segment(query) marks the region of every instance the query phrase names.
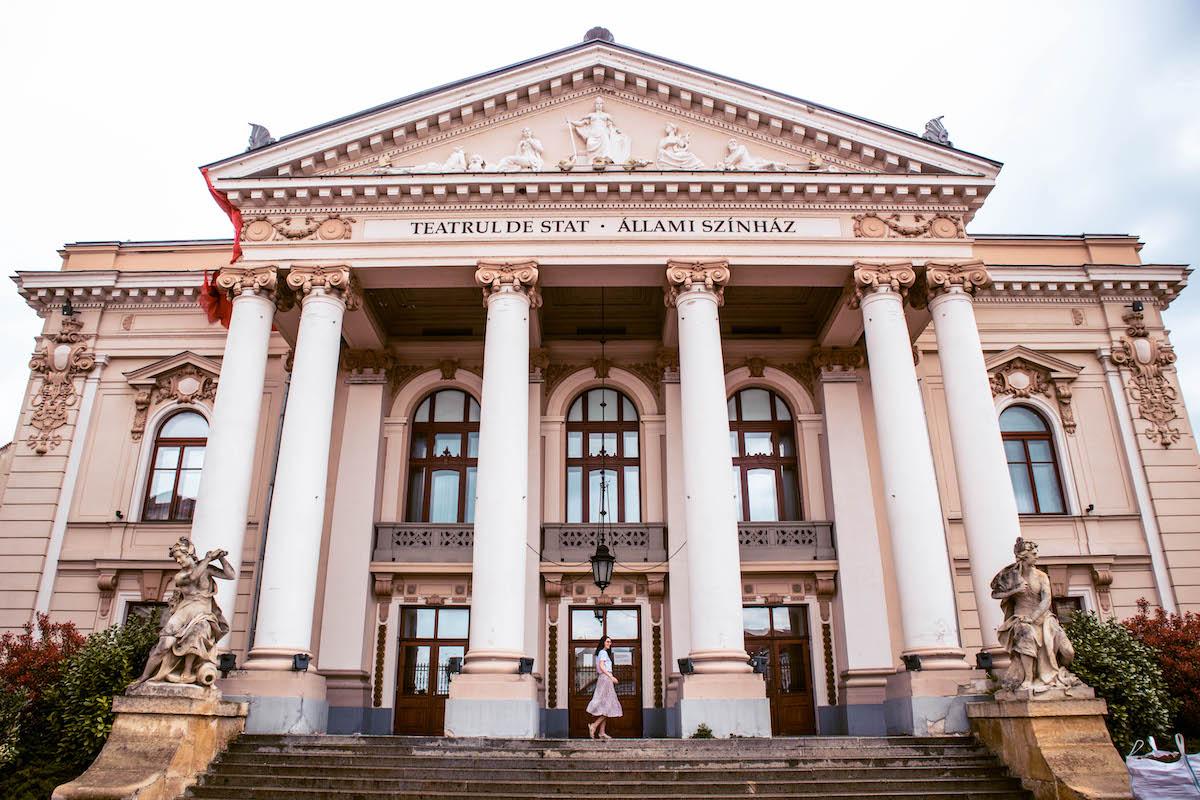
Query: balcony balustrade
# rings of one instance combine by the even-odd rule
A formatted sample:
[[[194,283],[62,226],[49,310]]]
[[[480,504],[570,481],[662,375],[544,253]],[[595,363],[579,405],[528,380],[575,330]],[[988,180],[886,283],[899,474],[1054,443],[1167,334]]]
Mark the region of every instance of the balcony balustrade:
[[[468,524],[406,523],[381,523],[376,526],[373,560],[377,562],[435,563],[471,563],[474,527]],[[737,525],[741,562],[796,561],[823,561],[837,559],[832,522],[795,521],[791,522],[744,522]],[[668,550],[665,526],[658,524],[623,524],[613,526],[607,531],[606,542],[621,564],[657,564],[668,560]],[[548,523],[542,527],[542,558],[545,563],[583,565],[595,551],[599,539],[595,524]]]

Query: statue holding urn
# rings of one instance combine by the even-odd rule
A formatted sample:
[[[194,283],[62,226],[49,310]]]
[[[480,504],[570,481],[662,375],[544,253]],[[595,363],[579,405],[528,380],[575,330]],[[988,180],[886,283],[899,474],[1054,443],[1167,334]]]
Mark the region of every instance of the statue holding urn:
[[[1092,690],[1067,669],[1074,657],[1074,648],[1051,607],[1052,599],[1051,583],[1047,574],[1037,568],[1038,549],[1036,543],[1018,537],[1014,547],[1015,562],[1002,569],[991,581],[992,597],[1000,600],[1005,618],[998,629],[999,641],[1011,656],[1011,663],[1000,681],[1002,691],[996,699],[1047,699],[1092,697]]]
[[[181,537],[168,551],[180,567],[172,582],[173,589],[168,606],[169,616],[161,630],[159,640],[150,653],[145,669],[135,684],[164,681],[169,683],[211,686],[217,677],[217,644],[229,630],[229,625],[215,601],[217,578],[232,580],[236,576],[224,550],[213,550],[198,558],[193,544],[187,537]]]

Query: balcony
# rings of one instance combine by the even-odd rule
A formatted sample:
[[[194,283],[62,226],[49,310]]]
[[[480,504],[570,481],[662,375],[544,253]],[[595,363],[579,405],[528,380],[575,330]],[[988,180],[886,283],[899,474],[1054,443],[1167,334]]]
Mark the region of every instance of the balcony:
[[[375,529],[375,541],[372,560],[378,562],[443,563],[471,563],[473,542],[473,524],[409,523],[379,523]]]
[[[468,524],[404,523],[381,523],[376,526],[373,560],[377,562],[432,563],[471,563],[474,527]],[[744,522],[737,525],[741,562],[806,561],[835,560],[836,552],[832,522]],[[609,529],[606,540],[619,562],[626,564],[660,564],[668,559],[666,528],[660,524],[620,524]],[[596,525],[551,523],[542,526],[542,559],[545,564],[584,565],[597,547]]]
[[[797,521],[793,522],[740,522],[738,528],[741,562],[792,561],[824,561],[837,559],[832,522]]]
[[[619,562],[625,564],[641,563],[658,564],[667,561],[665,526],[658,524],[618,524],[609,528],[606,534],[606,542]],[[573,524],[551,523],[542,526],[542,558],[544,563],[573,564],[584,564],[594,554],[597,543],[597,530],[595,524]]]

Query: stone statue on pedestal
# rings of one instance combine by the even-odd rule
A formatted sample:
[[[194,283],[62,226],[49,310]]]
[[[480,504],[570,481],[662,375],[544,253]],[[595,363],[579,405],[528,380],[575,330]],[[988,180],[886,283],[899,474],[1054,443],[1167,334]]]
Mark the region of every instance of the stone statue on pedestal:
[[[1002,569],[991,581],[992,597],[1000,600],[1005,618],[998,630],[1000,643],[1011,656],[1011,662],[1000,682],[1002,691],[996,695],[996,699],[1059,699],[1065,697],[1094,697],[1091,689],[1083,685],[1080,679],[1067,669],[1074,657],[1074,648],[1051,608],[1052,594],[1048,575],[1036,567],[1038,552],[1036,543],[1018,537],[1014,547],[1015,562]]]
[[[168,607],[170,615],[161,631],[159,640],[151,652],[144,671],[133,685],[164,681],[169,683],[211,686],[217,677],[217,644],[229,630],[229,625],[216,602],[216,578],[231,580],[237,577],[223,550],[211,550],[201,559],[197,558],[194,546],[188,538],[182,536],[168,551],[180,567],[173,580],[173,589]]]

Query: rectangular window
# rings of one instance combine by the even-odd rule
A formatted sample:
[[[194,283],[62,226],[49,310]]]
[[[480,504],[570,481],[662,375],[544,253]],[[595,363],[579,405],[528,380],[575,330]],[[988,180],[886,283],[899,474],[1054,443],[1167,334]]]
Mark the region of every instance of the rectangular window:
[[[424,492],[425,472],[424,468],[413,469],[409,482],[409,490],[406,513],[407,521],[412,522],[421,522],[424,509]]]
[[[605,501],[605,506],[603,510],[607,512],[605,519],[611,523],[618,522],[615,513],[617,493],[616,474],[615,470],[590,470],[588,490],[589,498],[588,522],[601,522],[601,501],[602,497],[601,482],[606,480],[607,486]]]
[[[465,393],[458,391],[442,391],[435,396],[434,422],[462,422],[465,415]]]
[[[475,467],[467,468],[466,505],[464,517],[464,523],[473,524],[476,499],[477,470]]]
[[[567,523],[582,523],[582,467],[567,467]]]
[[[625,504],[623,521],[627,523],[635,523],[640,522],[640,483],[639,478],[640,472],[638,467],[626,466],[624,470],[623,479],[624,483],[623,487]]]
[[[777,498],[776,474],[774,470],[768,469],[752,469],[747,471],[747,479],[750,521],[779,521]]]
[[[567,446],[567,458],[583,458],[583,433],[579,431],[573,431],[568,433]]]
[[[764,432],[744,431],[745,451],[745,456],[769,456],[773,455],[772,433]]]
[[[455,470],[438,470],[433,472],[432,479],[430,511],[430,523],[458,523],[460,473]]]
[[[434,637],[435,632],[436,608],[421,608],[407,607],[402,609],[401,638],[429,639]]]
[[[639,435],[637,431],[625,431],[623,434],[623,449],[622,458],[637,458],[639,447]]]
[[[461,444],[462,436],[458,433],[437,433],[435,436],[434,449],[434,457],[456,457],[461,455]]]
[[[1036,512],[1033,493],[1027,468],[1024,463],[1009,463],[1009,470],[1019,514],[1031,514]]]
[[[437,639],[464,639],[468,637],[469,619],[469,608],[443,608],[438,610]]]

